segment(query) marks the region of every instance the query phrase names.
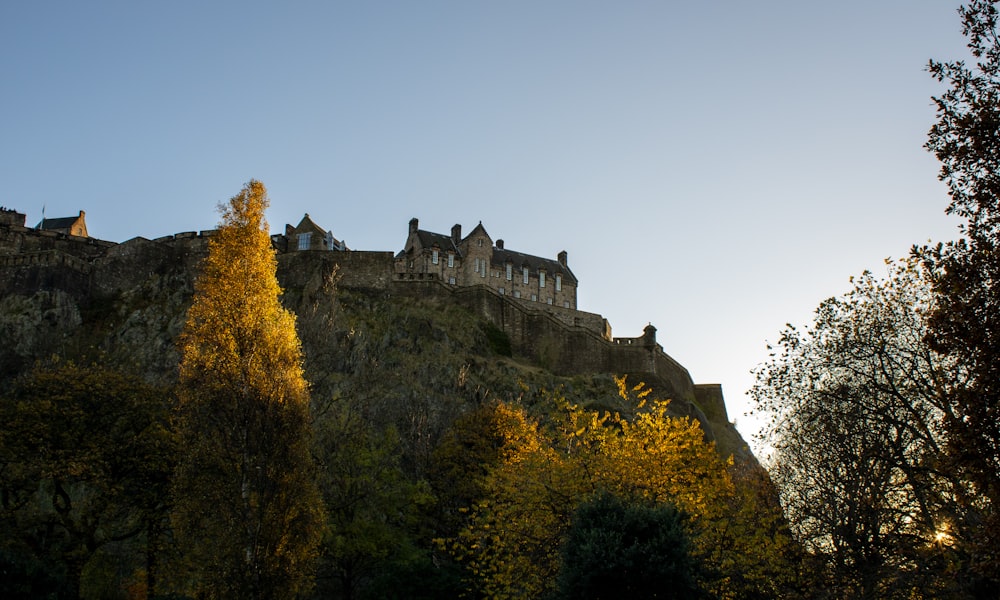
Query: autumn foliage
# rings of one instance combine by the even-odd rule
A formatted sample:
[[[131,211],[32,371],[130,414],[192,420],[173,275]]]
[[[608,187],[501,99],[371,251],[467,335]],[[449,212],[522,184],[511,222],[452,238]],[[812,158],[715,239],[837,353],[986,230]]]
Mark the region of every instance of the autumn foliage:
[[[322,509],[310,453],[309,397],[302,369],[302,357],[293,315],[280,305],[275,258],[263,213],[268,204],[264,185],[252,180],[221,209],[222,223],[210,243],[181,340],[179,428],[183,454],[175,479],[176,525],[197,589],[213,597],[292,598],[309,585],[316,548],[322,532]]]

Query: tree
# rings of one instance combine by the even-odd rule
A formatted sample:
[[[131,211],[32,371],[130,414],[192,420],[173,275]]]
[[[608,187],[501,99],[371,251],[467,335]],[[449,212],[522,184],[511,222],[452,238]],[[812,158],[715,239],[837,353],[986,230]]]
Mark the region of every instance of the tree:
[[[156,592],[160,538],[165,532],[169,479],[175,455],[174,439],[169,427],[169,409],[166,392],[128,375],[95,365],[82,367],[69,363],[42,364],[17,380],[0,400],[0,506],[4,583],[0,587],[6,597],[38,597],[40,584],[62,589],[65,597],[79,597],[86,585],[85,570],[101,552],[117,560],[117,570],[132,578],[145,571],[139,582],[149,594]],[[110,587],[121,588],[122,580],[110,581]]]
[[[323,513],[311,456],[309,399],[293,315],[279,305],[280,290],[275,276],[276,262],[263,213],[268,205],[264,185],[252,180],[220,210],[222,217],[218,231],[211,238],[182,335],[178,423],[183,452],[175,483],[176,521],[182,548],[188,558],[199,593],[212,597],[269,598],[293,597],[308,585],[322,530]]]
[[[915,590],[945,594],[951,574],[943,561],[929,561],[932,549],[949,552],[970,536],[969,491],[942,463],[945,440],[944,424],[954,419],[950,406],[950,392],[961,384],[959,364],[936,353],[927,345],[925,316],[935,309],[935,299],[915,260],[888,262],[888,277],[883,280],[866,271],[847,294],[824,301],[817,310],[814,325],[800,330],[791,326],[784,330],[770,360],[756,370],[756,382],[751,392],[759,410],[773,417],[761,440],[774,448],[770,469],[795,534],[808,551],[825,562],[825,586],[848,598],[910,597]],[[948,535],[947,548],[934,544]],[[942,568],[935,573],[927,569],[932,562]]]
[[[947,184],[951,200],[946,212],[967,220],[961,229],[966,237],[956,242],[915,250],[923,258],[941,299],[930,318],[929,340],[934,349],[951,357],[968,372],[968,384],[952,391],[950,400],[956,417],[948,421],[948,446],[951,466],[974,484],[976,493],[988,502],[972,562],[981,575],[984,594],[1000,595],[1000,437],[1000,248],[1000,40],[997,29],[997,1],[975,0],[958,10],[975,64],[972,68],[963,61],[930,62],[929,69],[933,77],[951,87],[935,99],[938,121],[930,130],[926,147],[941,161],[940,179]]]
[[[577,508],[600,490],[656,505],[672,504],[690,516],[687,525],[692,536],[695,560],[701,560],[710,554],[711,536],[698,534],[713,530],[712,524],[725,517],[726,498],[733,492],[726,469],[727,463],[706,440],[696,421],[667,414],[665,401],[647,401],[648,392],[642,384],[630,388],[619,379],[619,391],[637,415],[629,421],[617,414],[599,413],[573,404],[558,394],[551,394],[552,410],[544,423],[531,418],[522,406],[496,403],[492,419],[501,443],[498,462],[489,469],[481,481],[483,496],[469,508],[469,522],[450,546],[457,558],[466,564],[473,577],[472,586],[488,597],[538,598],[553,593],[560,568],[560,550]],[[698,581],[706,590],[718,588],[720,581]]]
[[[563,598],[597,600],[601,599],[632,598],[692,599],[701,597],[696,576],[697,564],[691,553],[691,545],[682,514],[669,504],[658,504],[639,501],[627,502],[611,494],[601,493],[575,510],[562,552],[562,567],[559,578],[559,593]]]
[[[398,435],[392,427],[378,432],[368,425],[341,400],[333,403],[317,417],[317,452],[321,468],[319,478],[328,516],[328,525],[321,549],[319,579],[332,581],[319,590],[323,595],[348,599],[362,597],[373,588],[379,576],[406,570],[423,558],[415,543],[421,509],[433,501],[425,483],[408,481],[400,463],[402,458]]]

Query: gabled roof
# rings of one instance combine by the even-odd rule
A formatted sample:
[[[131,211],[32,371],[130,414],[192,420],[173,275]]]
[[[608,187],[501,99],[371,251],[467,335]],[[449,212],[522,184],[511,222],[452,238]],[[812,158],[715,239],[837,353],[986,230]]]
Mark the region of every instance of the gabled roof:
[[[544,270],[551,275],[561,272],[565,281],[574,285],[578,283],[576,277],[568,267],[563,265],[557,260],[549,259],[500,248],[493,248],[492,259],[492,264],[496,266],[503,266],[509,262],[517,269],[527,266],[531,272],[536,273],[540,270]]]
[[[314,232],[326,235],[326,230],[317,225],[310,217],[308,213],[305,213],[299,224],[295,228],[295,232]]]
[[[478,224],[462,241],[463,242],[474,236],[478,232],[480,232],[484,235],[491,240],[492,239],[480,221]]]

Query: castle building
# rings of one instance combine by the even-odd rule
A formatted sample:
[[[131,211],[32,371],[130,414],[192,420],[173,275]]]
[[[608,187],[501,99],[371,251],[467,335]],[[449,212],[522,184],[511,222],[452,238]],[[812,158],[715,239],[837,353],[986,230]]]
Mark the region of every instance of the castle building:
[[[409,222],[409,230],[404,249],[395,256],[395,267],[397,274],[429,274],[452,286],[486,285],[500,294],[529,302],[536,302],[576,310],[578,281],[567,265],[567,252],[562,250],[554,260],[506,249],[502,238],[494,241],[480,222],[469,235],[463,238],[461,224],[452,227],[450,236],[420,229],[418,219],[414,218]]]
[[[89,237],[87,230],[85,219],[85,213],[82,209],[76,217],[72,217],[54,218],[50,219],[44,218],[36,225],[36,229],[55,232],[80,237]]]
[[[294,227],[287,223],[285,227],[285,240],[286,246],[285,250],[290,252],[323,250],[330,251],[347,251],[348,249],[345,242],[334,237],[331,231],[325,230],[314,222],[306,212],[298,225]]]

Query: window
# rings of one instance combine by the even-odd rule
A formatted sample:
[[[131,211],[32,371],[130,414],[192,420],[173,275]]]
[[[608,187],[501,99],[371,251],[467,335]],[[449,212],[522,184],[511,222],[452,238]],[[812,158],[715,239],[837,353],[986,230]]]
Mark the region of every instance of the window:
[[[308,250],[310,247],[310,243],[311,233],[298,233],[298,250]]]
[[[432,264],[439,264],[439,252],[437,249],[433,249],[432,252],[432,256],[431,260]]]
[[[481,238],[477,240],[479,248],[483,246],[483,241]]]
[[[537,294],[532,294],[531,296],[531,300],[533,301],[537,301]]]
[[[451,285],[455,285],[456,283],[456,278],[454,277],[449,277],[449,284]]]
[[[481,259],[477,258],[475,259],[474,268],[474,272],[479,272],[480,270],[480,263]]]
[[[555,287],[556,291],[561,291],[562,289],[562,283],[561,274],[556,274],[555,277]]]
[[[506,266],[506,279],[509,281],[513,280],[512,279],[512,264],[508,263]]]
[[[570,304],[569,301],[564,301],[563,306],[565,308],[570,308]]]
[[[449,253],[448,255],[447,266],[450,268],[454,268],[454,259],[455,257],[453,253]]]
[[[547,298],[547,304],[552,306],[553,302],[552,298]]]
[[[546,284],[545,279],[545,272],[543,271],[539,271],[539,287],[541,288],[545,288]]]
[[[529,271],[528,267],[522,267],[523,283],[525,284],[529,283]]]
[[[504,287],[500,287],[499,290],[498,289],[500,295],[505,295],[505,289]]]
[[[516,298],[520,298],[521,296],[521,292],[518,290],[514,290],[513,295]]]

